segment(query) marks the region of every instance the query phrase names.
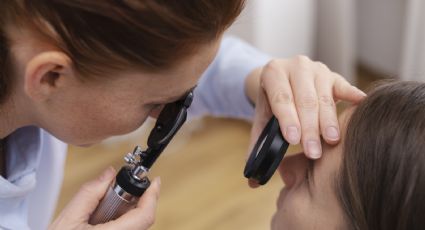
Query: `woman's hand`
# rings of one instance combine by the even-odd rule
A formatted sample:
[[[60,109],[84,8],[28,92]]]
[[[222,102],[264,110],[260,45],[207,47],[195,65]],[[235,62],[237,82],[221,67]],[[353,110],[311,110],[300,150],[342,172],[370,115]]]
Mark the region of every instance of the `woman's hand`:
[[[254,122],[251,134],[251,147],[253,146],[267,122],[273,114],[277,117],[284,137],[289,143],[295,145],[301,141],[305,152],[306,156],[312,159],[316,159],[320,158],[322,153],[320,133],[328,144],[336,144],[340,139],[340,131],[338,123],[336,110],[335,101],[340,100],[344,100],[355,103],[361,101],[366,95],[365,93],[348,83],[343,77],[331,71],[323,64],[319,62],[314,62],[304,56],[299,56],[291,59],[279,59],[270,61],[267,65],[260,69],[255,70],[247,79],[246,84],[246,91],[250,99],[254,101],[256,105]]]
[[[88,224],[89,219],[91,214],[96,208],[103,197],[114,178],[116,173],[113,168],[109,168],[97,179],[83,185],[79,192],[74,197],[49,228],[51,230],[92,229],[133,229],[144,230],[149,228],[153,224],[160,187],[160,179],[156,178],[140,199],[136,207],[115,220],[107,223],[94,226]]]

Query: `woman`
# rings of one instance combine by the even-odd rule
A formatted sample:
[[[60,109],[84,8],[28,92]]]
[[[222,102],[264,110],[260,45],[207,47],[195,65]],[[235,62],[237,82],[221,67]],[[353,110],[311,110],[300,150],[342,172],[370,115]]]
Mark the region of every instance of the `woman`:
[[[161,0],[125,1],[105,0],[99,1],[63,0],[40,1],[26,0],[0,0],[0,139],[5,151],[0,154],[0,228],[13,229],[44,229],[48,226],[59,190],[66,147],[65,143],[77,145],[91,145],[111,136],[125,134],[138,128],[149,115],[157,114],[163,105],[177,100],[197,85],[191,111],[191,117],[207,114],[251,119],[255,115],[251,102],[258,101],[254,123],[253,139],[273,111],[279,119],[284,135],[290,143],[296,144],[301,140],[309,157],[316,159],[321,156],[320,131],[329,143],[338,143],[339,131],[333,98],[359,102],[365,95],[322,64],[314,62],[305,57],[286,60],[274,60],[236,39],[222,39],[223,32],[239,14],[244,4],[244,0],[205,0],[171,1]],[[52,229],[90,228],[87,221],[114,177],[114,169],[109,169],[100,178],[85,185],[51,226]],[[159,180],[155,180],[136,208],[114,221],[97,227],[116,229],[146,229],[152,224],[159,190]]]
[[[384,230],[425,229],[425,83],[409,82],[393,82],[384,84],[378,87],[359,105],[346,110],[340,118],[343,135],[341,143],[335,146],[324,145],[322,158],[317,161],[308,160],[303,154],[287,157],[283,162],[280,169],[281,177],[286,186],[281,192],[278,202],[278,210],[273,219],[272,229],[327,229]]]

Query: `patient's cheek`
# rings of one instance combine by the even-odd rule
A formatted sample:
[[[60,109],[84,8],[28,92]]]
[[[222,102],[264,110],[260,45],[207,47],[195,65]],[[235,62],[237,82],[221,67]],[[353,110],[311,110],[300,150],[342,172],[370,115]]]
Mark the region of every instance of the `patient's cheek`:
[[[277,211],[273,217],[271,226],[273,230],[294,229],[311,229],[312,226],[310,224],[313,217],[314,219],[314,211],[311,205],[310,199],[307,195],[309,194],[302,188],[298,188],[288,191],[289,190],[284,190],[281,192],[277,202]]]
[[[289,189],[295,184],[296,180],[296,175],[294,173],[287,170],[285,172],[285,170],[281,172],[281,177],[285,185],[285,189]]]

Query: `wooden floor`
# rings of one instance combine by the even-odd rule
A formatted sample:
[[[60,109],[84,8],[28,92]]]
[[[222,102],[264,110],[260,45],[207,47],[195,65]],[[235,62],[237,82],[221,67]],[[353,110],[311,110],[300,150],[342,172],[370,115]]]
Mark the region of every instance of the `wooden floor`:
[[[271,218],[275,210],[275,203],[278,194],[283,185],[276,174],[266,186],[255,190],[248,187],[243,175],[249,135],[250,125],[241,121],[226,119],[216,119],[209,118],[199,121],[194,121],[186,124],[160,158],[152,170],[151,177],[161,176],[162,186],[156,221],[153,230],[220,230],[239,229],[250,230],[269,229]],[[152,124],[148,124],[133,134],[108,141],[102,144],[88,148],[82,148],[70,147],[62,192],[57,210],[62,209],[82,183],[96,176],[110,164],[119,170],[123,163],[123,156],[138,144],[146,145],[146,137]],[[361,88],[366,88],[371,81],[376,79],[367,71],[360,69],[358,82]],[[290,152],[299,151],[299,146],[290,148]]]

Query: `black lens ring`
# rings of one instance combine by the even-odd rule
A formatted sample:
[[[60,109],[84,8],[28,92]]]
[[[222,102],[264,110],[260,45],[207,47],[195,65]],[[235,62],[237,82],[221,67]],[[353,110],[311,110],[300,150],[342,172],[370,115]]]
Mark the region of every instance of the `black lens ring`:
[[[266,126],[261,133],[259,138],[253,149],[247,162],[244,170],[244,174],[246,178],[252,179],[256,180],[258,184],[262,185],[266,184],[273,175],[283,158],[290,144],[284,139],[280,130],[280,127],[277,119],[273,116],[269,121]]]

